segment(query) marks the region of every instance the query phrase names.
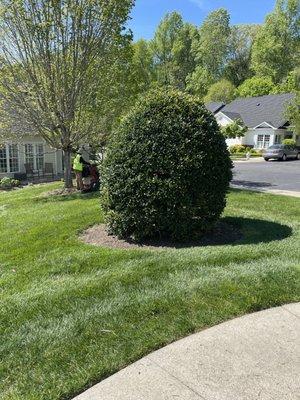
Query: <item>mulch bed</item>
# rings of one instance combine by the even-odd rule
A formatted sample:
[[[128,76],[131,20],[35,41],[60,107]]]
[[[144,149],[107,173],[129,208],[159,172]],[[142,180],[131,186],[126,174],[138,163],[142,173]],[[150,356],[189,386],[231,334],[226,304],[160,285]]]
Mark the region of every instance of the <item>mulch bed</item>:
[[[233,244],[242,238],[241,232],[234,226],[220,221],[216,226],[214,230],[197,240],[193,240],[188,242],[173,242],[169,240],[151,240],[140,243],[136,242],[130,238],[126,240],[117,237],[113,235],[109,235],[104,224],[94,226],[83,232],[80,236],[80,240],[88,244],[107,248],[130,249],[144,249],[148,250],[167,249],[175,249],[196,247]]]

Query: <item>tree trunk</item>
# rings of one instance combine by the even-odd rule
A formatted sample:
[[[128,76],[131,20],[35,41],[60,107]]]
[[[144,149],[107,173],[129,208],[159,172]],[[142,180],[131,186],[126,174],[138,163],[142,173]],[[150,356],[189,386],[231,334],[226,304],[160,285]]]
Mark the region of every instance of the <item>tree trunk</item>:
[[[64,184],[65,188],[72,188],[73,186],[72,175],[71,156],[71,152],[68,148],[66,151],[65,149],[63,153],[64,155]]]

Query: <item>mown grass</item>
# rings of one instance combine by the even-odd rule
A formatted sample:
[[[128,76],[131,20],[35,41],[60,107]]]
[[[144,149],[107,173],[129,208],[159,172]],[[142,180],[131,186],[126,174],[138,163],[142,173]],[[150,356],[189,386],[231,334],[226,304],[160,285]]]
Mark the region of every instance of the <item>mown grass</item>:
[[[300,199],[237,191],[231,192],[225,214],[229,222],[239,225],[245,237],[233,245],[213,246],[160,251],[140,250],[113,250],[88,246],[78,241],[77,236],[82,229],[101,221],[98,195],[79,195],[61,199],[40,197],[41,193],[58,185],[34,187],[0,194],[0,373],[0,400],[37,400],[71,399],[74,395],[155,349],[189,334],[233,317],[300,299]]]

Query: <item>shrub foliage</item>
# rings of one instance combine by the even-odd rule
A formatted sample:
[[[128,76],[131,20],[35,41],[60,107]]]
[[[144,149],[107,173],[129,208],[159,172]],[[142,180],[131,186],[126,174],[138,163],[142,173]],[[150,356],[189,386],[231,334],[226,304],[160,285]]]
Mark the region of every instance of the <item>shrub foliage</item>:
[[[121,237],[132,237],[137,240],[149,238],[166,237],[176,240],[190,239],[211,229],[219,218],[226,204],[226,194],[232,175],[232,166],[224,138],[213,116],[197,98],[175,91],[153,91],[138,102],[134,109],[123,119],[109,146],[102,173],[103,182],[102,203],[105,213],[109,231]]]

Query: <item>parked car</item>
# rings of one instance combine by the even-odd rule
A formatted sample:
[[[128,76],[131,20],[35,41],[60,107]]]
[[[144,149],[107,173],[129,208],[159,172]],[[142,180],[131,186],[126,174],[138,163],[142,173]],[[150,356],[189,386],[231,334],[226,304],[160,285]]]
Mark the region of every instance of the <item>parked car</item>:
[[[294,146],[281,144],[277,144],[271,146],[267,149],[263,151],[263,156],[265,160],[265,161],[269,161],[271,159],[275,159],[285,161],[288,159],[296,159],[300,160],[300,150],[298,149]]]

